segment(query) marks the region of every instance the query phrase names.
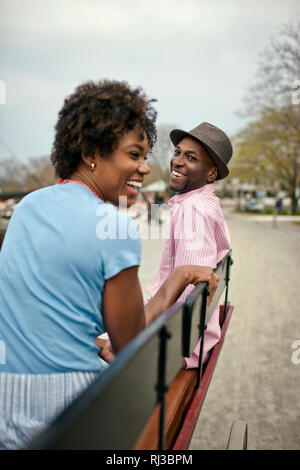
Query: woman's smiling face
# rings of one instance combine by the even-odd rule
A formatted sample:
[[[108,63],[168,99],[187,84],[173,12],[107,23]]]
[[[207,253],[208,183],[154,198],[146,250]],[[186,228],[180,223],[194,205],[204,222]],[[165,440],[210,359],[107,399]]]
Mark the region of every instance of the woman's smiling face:
[[[139,190],[142,185],[144,178],[150,171],[146,161],[148,150],[148,143],[146,135],[135,129],[125,133],[119,141],[116,149],[110,154],[106,156],[97,156],[95,160],[96,166],[93,172],[93,177],[99,191],[99,195],[106,201],[118,206],[120,197],[127,197],[127,207],[130,207],[135,201]]]

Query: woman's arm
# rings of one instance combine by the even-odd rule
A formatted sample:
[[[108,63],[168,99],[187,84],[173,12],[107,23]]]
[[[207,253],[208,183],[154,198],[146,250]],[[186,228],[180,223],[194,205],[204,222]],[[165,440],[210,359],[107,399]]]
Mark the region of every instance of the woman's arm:
[[[118,352],[126,346],[138,333],[144,329],[145,325],[145,318],[142,292],[138,276],[138,265],[121,271],[120,273],[106,281],[103,296],[103,318],[107,333],[108,332],[112,346],[114,352]]]

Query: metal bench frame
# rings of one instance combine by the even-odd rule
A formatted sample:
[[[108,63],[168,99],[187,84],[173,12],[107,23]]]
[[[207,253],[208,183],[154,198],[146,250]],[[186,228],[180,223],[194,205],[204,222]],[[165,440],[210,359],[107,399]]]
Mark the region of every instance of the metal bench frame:
[[[202,406],[223,344],[226,331],[234,308],[228,304],[228,291],[232,259],[230,251],[219,264],[216,271],[221,278],[211,306],[207,308],[208,287],[206,282],[195,287],[184,304],[175,303],[132,341],[117,357],[110,367],[100,374],[94,383],[86,390],[59,416],[49,426],[29,444],[28,449],[82,449],[125,450],[133,449],[145,426],[158,406],[159,409],[158,450],[165,450],[166,396],[170,385],[182,367],[183,357],[188,356],[200,337],[202,337],[198,367],[196,371],[196,385],[188,404],[183,411],[182,420],[174,441],[168,449],[183,450],[188,448]],[[222,330],[221,338],[213,351],[204,370],[202,362],[206,325],[222,294],[225,288],[225,304],[221,310]]]

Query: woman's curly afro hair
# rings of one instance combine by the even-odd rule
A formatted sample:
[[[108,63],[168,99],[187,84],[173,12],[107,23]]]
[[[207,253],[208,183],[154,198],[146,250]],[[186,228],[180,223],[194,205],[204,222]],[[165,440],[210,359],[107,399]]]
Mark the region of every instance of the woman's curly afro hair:
[[[102,80],[98,82],[87,82],[80,85],[76,88],[75,92],[65,99],[64,104],[59,114],[58,122],[55,127],[56,132],[52,150],[51,160],[55,168],[56,175],[61,178],[69,178],[77,167],[82,155],[90,155],[98,151],[101,156],[111,154],[117,146],[120,139],[126,131],[137,129],[147,136],[150,151],[156,141],[157,136],[155,124],[157,113],[151,104],[157,100],[148,98],[140,87],[133,89],[124,81]]]

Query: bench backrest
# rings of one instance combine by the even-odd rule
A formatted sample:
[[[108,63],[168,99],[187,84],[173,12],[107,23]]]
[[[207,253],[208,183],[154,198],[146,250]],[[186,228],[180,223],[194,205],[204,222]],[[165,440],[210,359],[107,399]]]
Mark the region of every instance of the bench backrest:
[[[214,308],[217,304],[225,288],[227,267],[231,259],[229,253],[216,268],[220,279],[212,306],[206,309],[207,283],[201,283],[193,289],[185,304],[175,303],[146,329],[139,334],[117,357],[110,367],[103,371],[92,385],[88,388],[43,432],[27,447],[31,449],[81,449],[126,450],[132,448],[147,421],[158,403],[161,403],[160,436],[160,448],[163,448],[164,430],[165,395],[169,385],[181,367],[186,353],[197,341],[204,329],[199,333],[198,325],[200,320],[204,323],[208,320]]]

